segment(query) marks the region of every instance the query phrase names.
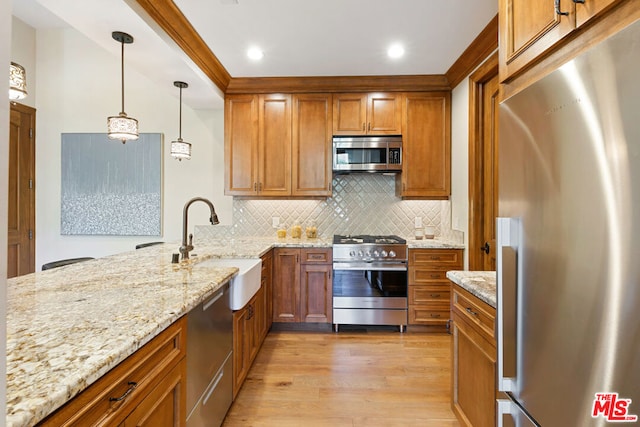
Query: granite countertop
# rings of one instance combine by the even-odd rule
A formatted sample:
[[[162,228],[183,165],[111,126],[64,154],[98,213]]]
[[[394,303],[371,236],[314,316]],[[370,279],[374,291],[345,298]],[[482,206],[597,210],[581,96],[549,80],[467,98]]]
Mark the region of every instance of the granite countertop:
[[[462,244],[460,244],[453,241],[438,237],[432,239],[425,239],[417,240],[413,238],[407,238],[407,245],[409,249],[431,248],[436,249],[463,249],[466,247]]]
[[[179,246],[165,244],[14,278],[7,281],[7,422],[8,426],[32,426],[98,379],[231,279],[239,269],[200,266],[198,262],[212,257],[211,253],[177,264],[171,264],[171,255]]]
[[[226,283],[237,273],[238,269],[209,266],[200,262],[213,258],[259,258],[275,247],[332,247],[332,239],[278,238],[274,236],[195,241],[190,260],[171,264],[172,253],[177,253],[180,243],[172,242],[9,279],[7,283],[7,426],[33,426],[105,374]],[[408,248],[460,248],[464,246],[445,240],[433,239],[419,241],[407,239]]]
[[[494,308],[496,308],[496,271],[448,271],[446,274],[447,278],[471,293]]]

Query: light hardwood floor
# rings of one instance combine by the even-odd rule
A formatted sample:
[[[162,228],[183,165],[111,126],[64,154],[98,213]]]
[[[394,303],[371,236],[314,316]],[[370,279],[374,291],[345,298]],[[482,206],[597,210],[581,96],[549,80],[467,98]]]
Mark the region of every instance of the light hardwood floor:
[[[450,355],[451,335],[440,334],[357,331],[335,333],[319,332],[271,332],[267,337],[236,400],[230,409],[224,423],[223,427],[272,426],[284,427],[305,426],[357,427],[460,426],[450,408]]]

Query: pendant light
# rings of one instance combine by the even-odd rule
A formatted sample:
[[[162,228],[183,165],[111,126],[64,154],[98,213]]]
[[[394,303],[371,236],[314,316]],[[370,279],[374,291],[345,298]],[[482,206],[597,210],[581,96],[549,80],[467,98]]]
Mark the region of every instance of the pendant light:
[[[111,116],[107,118],[108,137],[111,139],[120,139],[123,144],[128,140],[135,140],[139,138],[138,129],[138,121],[134,118],[128,117],[124,110],[124,45],[133,43],[133,37],[127,33],[116,31],[112,33],[112,38],[121,43],[121,85],[122,107],[121,111],[118,116]]]
[[[175,158],[180,161],[183,159],[187,159],[187,160],[191,158],[191,144],[182,140],[181,135],[182,106],[182,89],[188,87],[187,83],[179,81],[174,81],[173,85],[180,89],[180,96],[179,119],[179,137],[176,141],[172,141],[171,146],[171,156]]]
[[[9,96],[9,100],[19,100],[24,98],[27,96],[26,85],[26,72],[23,66],[13,62],[10,63]]]

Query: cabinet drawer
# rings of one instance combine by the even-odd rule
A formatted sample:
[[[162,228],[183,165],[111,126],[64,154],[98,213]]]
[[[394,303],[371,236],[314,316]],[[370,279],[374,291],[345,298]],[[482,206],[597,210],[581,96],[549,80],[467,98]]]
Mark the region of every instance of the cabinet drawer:
[[[179,362],[186,355],[186,316],[177,321],[86,389],[39,424],[43,426],[84,426],[97,424],[118,425],[158,384],[162,379],[165,373]],[[111,398],[123,398],[118,401],[112,401]]]
[[[332,264],[332,251],[329,249],[311,248],[306,249],[301,249],[301,264]]]
[[[462,250],[458,249],[449,249],[445,250],[441,249],[411,249],[409,252],[409,266],[428,266],[434,269],[450,270],[458,268],[462,268]]]
[[[446,304],[446,309],[448,309],[450,304],[450,291],[448,287],[444,286],[415,286],[411,285],[408,287],[409,295],[409,304],[421,304],[438,302]]]
[[[442,325],[447,323],[450,318],[450,311],[444,308],[430,308],[423,305],[413,305],[409,304],[409,324],[418,325]]]
[[[446,276],[447,270],[435,270],[428,268],[413,267],[409,267],[408,271],[409,275],[408,280],[410,284],[434,284],[438,282],[447,286],[449,282]]]
[[[495,341],[495,309],[477,298],[467,291],[457,285],[453,285],[452,304],[452,310],[459,316],[471,324],[475,326],[479,333],[486,339],[491,342]]]

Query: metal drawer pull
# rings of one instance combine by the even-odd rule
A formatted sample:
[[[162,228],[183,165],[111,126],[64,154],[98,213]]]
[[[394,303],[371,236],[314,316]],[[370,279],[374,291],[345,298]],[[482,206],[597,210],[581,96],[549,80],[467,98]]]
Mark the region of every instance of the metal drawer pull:
[[[566,16],[570,15],[569,14],[569,12],[561,12],[560,9],[560,0],[555,0],[555,11],[557,15]]]
[[[478,313],[473,311],[471,308],[472,307],[468,307],[467,306],[466,311],[476,317],[478,317]]]
[[[436,298],[441,296],[441,294],[430,294],[431,297]]]
[[[438,278],[441,276],[438,274],[431,274],[430,277],[433,278]]]
[[[119,398],[110,397],[109,400],[111,402],[119,402],[125,399],[130,394],[131,394],[138,384],[135,382],[128,382],[127,384],[129,387],[122,396],[118,397]]]
[[[433,314],[433,313],[429,315],[433,318],[438,318],[442,316],[439,314]]]

